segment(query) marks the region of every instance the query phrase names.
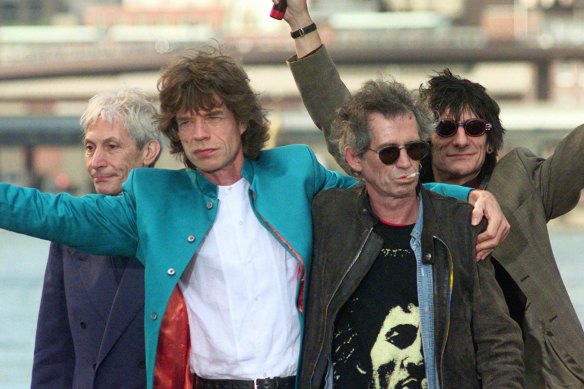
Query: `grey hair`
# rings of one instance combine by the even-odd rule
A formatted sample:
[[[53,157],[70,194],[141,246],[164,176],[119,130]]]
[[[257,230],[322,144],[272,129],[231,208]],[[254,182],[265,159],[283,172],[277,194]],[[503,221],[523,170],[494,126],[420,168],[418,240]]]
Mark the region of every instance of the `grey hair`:
[[[163,134],[158,130],[157,121],[157,117],[158,113],[156,108],[143,91],[137,88],[124,87],[116,90],[101,92],[95,95],[89,100],[88,105],[81,117],[80,122],[82,128],[85,135],[89,127],[101,118],[111,125],[116,121],[121,122],[128,132],[130,136],[135,142],[138,149],[140,150],[150,141],[155,140],[159,142],[162,152],[163,142]],[[155,164],[161,153],[160,152],[156,159],[151,165]]]
[[[333,133],[338,134],[339,138],[338,146],[342,156],[344,149],[348,146],[356,150],[357,156],[361,157],[369,148],[371,141],[369,126],[369,113],[379,113],[390,119],[410,113],[414,114],[418,127],[418,133],[421,140],[429,140],[434,127],[433,117],[431,112],[424,103],[401,83],[394,80],[377,79],[366,81],[358,91],[348,100],[344,103],[332,125]]]

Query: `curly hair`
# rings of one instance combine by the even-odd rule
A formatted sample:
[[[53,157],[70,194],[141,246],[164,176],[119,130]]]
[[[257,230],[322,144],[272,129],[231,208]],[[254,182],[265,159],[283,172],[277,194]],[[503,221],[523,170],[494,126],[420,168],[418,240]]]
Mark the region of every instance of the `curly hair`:
[[[454,74],[447,68],[431,77],[426,86],[420,85],[419,92],[421,97],[435,114],[435,120],[447,110],[457,122],[467,109],[479,118],[484,120],[491,124],[491,130],[487,132],[487,142],[493,152],[486,154],[485,162],[481,168],[481,176],[490,175],[496,163],[498,153],[502,148],[505,131],[499,118],[500,108],[496,101],[488,95],[484,86]]]
[[[210,110],[223,103],[233,113],[237,122],[246,126],[246,130],[242,135],[243,154],[247,159],[256,159],[269,138],[269,122],[263,109],[260,104],[258,95],[251,88],[248,77],[242,66],[231,57],[222,54],[219,49],[209,48],[205,50],[187,50],[172,60],[159,79],[157,84],[160,100],[160,109],[159,128],[170,141],[170,153],[178,155],[187,167],[196,168],[186,156],[178,135],[176,116],[180,111],[191,111]]]

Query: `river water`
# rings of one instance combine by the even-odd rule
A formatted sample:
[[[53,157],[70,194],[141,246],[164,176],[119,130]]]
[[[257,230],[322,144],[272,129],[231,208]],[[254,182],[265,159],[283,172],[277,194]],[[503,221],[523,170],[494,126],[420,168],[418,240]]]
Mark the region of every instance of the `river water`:
[[[36,322],[48,247],[48,242],[0,230],[0,389],[22,389],[29,388]],[[580,262],[584,256],[584,229],[576,229],[552,228],[550,234],[559,267],[575,307],[582,322],[584,323],[584,264]]]

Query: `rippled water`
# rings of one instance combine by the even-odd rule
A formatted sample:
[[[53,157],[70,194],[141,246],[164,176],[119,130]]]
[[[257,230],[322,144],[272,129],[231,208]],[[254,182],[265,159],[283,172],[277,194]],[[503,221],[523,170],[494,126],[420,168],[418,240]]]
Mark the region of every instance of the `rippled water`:
[[[22,389],[29,388],[36,322],[48,247],[47,242],[0,230],[0,389]],[[584,321],[584,264],[582,260],[584,255],[584,230],[551,230],[551,236],[559,266],[572,299],[581,320]]]

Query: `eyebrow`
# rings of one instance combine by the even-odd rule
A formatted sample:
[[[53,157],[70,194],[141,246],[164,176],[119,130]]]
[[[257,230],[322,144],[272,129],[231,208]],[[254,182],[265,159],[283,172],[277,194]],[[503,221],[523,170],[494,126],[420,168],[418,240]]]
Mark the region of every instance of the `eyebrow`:
[[[221,106],[215,107],[209,110],[200,110],[195,112],[195,115],[204,116],[202,117],[207,116],[213,114],[221,114],[225,112],[225,108],[222,104]],[[179,121],[182,120],[191,119],[194,115],[190,114],[180,114],[175,116],[175,120]]]
[[[119,138],[115,137],[109,137],[100,141],[96,141],[91,139],[85,138],[84,138],[83,142],[84,144],[88,143],[92,143],[94,144],[98,143],[117,142],[121,142],[121,140]]]

